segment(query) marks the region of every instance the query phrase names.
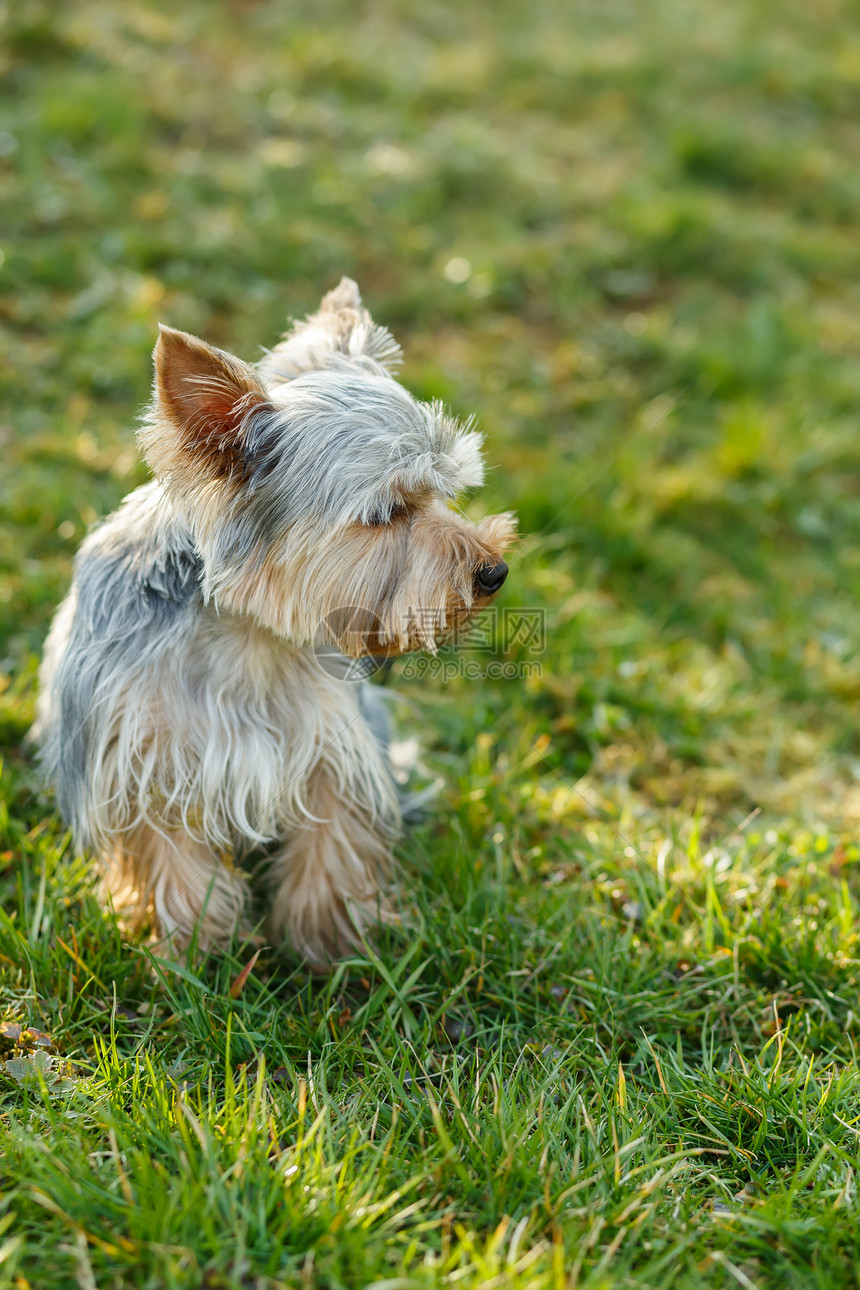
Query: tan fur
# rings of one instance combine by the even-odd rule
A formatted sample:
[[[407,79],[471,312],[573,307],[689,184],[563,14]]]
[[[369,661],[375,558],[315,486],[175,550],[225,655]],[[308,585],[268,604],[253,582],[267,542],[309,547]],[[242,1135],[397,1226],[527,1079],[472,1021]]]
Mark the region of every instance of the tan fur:
[[[242,923],[251,892],[246,874],[234,868],[227,855],[214,857],[211,848],[180,828],[160,830],[148,825],[142,825],[117,838],[102,881],[105,893],[131,930],[141,931],[149,921],[158,930],[164,951],[180,954],[196,935],[197,947],[204,952],[222,944],[236,926]]]
[[[338,790],[327,767],[319,767],[308,788],[308,803],[312,816],[271,859],[268,868],[271,902],[266,924],[267,933],[277,944],[285,939],[317,966],[359,944],[370,927],[393,916],[382,893],[383,879],[389,875],[392,835],[383,833],[361,804],[346,797]]]

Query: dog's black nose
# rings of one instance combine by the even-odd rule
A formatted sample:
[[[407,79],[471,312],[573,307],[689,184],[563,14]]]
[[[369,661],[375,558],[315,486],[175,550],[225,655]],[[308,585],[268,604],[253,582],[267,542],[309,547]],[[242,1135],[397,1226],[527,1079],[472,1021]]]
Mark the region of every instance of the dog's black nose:
[[[476,573],[476,583],[479,590],[483,593],[489,595],[495,594],[501,587],[505,581],[509,570],[507,565],[503,560],[494,564],[481,566]]]

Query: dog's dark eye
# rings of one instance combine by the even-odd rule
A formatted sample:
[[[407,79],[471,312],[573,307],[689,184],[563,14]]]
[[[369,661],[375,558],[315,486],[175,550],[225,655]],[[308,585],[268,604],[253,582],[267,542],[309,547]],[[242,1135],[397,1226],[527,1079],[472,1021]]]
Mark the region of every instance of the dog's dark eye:
[[[369,526],[381,526],[391,522],[395,519],[406,514],[407,508],[404,503],[398,503],[389,508],[385,509],[380,508],[369,513],[364,522]]]

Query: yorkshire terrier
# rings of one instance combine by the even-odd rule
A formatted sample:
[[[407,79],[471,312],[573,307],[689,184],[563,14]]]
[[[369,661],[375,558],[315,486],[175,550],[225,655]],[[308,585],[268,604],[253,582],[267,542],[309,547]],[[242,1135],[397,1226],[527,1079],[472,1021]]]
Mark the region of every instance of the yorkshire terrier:
[[[389,756],[387,715],[376,686],[349,677],[349,659],[382,659],[420,648],[432,650],[492,599],[508,575],[504,555],[515,534],[512,515],[495,515],[474,526],[452,505],[460,492],[482,483],[481,437],[438,405],[418,402],[393,377],[401,351],[389,332],[372,321],[353,282],[344,278],[306,321],[298,324],[254,367],[183,332],[162,326],[154,353],[155,389],[138,438],[156,480],[139,488],[89,534],[78,553],[72,589],[57,611],[45,648],[35,737],[76,844],[100,857],[112,902],[140,925],[150,922],[169,949],[222,947],[247,920],[254,887],[264,896],[265,935],[322,964],[362,939],[387,910],[385,889],[402,816]]]

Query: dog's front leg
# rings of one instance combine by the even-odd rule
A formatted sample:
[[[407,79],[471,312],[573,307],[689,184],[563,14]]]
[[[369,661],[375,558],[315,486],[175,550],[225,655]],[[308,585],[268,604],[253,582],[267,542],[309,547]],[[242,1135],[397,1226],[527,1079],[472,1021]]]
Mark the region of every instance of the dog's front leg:
[[[285,941],[314,964],[321,966],[361,941],[371,926],[394,918],[384,899],[384,882],[388,872],[394,833],[389,824],[339,790],[330,770],[320,766],[313,772],[306,795],[307,819],[271,857],[269,871],[271,898],[266,932],[277,943]]]
[[[173,955],[182,952],[195,937],[198,949],[204,951],[227,946],[236,927],[241,927],[250,894],[246,876],[234,868],[227,858],[216,855],[207,845],[180,829],[170,830],[141,825],[131,833],[123,836],[108,864],[105,885],[115,907],[133,925],[140,925],[151,919],[165,949]]]

